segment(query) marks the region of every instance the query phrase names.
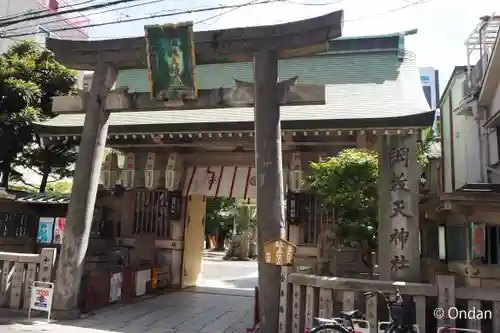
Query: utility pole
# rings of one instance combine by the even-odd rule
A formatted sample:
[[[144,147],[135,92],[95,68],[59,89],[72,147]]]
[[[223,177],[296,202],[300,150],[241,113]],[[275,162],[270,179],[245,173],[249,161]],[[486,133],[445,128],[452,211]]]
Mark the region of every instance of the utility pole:
[[[76,163],[73,183],[63,239],[57,267],[54,299],[55,315],[61,317],[74,317],[77,312],[77,300],[86,252],[87,250],[100,176],[108,129],[110,112],[105,109],[106,96],[116,80],[117,72],[111,65],[99,61],[94,72],[91,89],[86,102],[87,107],[78,157]]]

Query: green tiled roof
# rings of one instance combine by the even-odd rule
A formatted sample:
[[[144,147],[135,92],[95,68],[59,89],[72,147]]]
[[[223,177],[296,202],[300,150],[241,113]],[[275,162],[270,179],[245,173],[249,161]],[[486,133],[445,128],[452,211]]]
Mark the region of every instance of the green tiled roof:
[[[413,54],[407,53],[404,60],[400,61],[396,52],[378,52],[359,54],[336,54],[286,60],[280,61],[280,79],[286,79],[298,74],[300,84],[326,84],[326,105],[287,106],[281,107],[282,121],[342,119],[364,119],[400,117],[421,114],[430,111],[422,89],[418,72]],[[110,133],[115,132],[113,127],[123,125],[224,123],[253,122],[253,108],[239,108],[206,109],[190,110],[136,111],[112,113],[110,121]],[[217,86],[228,87],[234,86],[233,79],[252,80],[251,64],[247,63],[228,64],[232,71],[223,69],[223,65],[208,65],[199,70],[200,89]],[[147,81],[146,72],[134,70],[120,73],[120,84],[127,84],[132,91],[147,91],[144,85]],[[42,124],[51,127],[79,127],[83,125],[84,114],[62,114]]]
[[[432,125],[433,118],[423,92],[413,52],[402,52],[398,46],[398,39],[390,40],[389,46],[381,43],[384,39],[372,40],[387,48],[376,48],[372,50],[358,51],[332,52],[314,56],[279,60],[279,76],[281,80],[298,76],[298,84],[324,84],[326,88],[326,105],[286,106],[281,107],[282,128],[296,128],[298,122],[308,122],[309,126],[315,121],[319,127],[322,121],[336,121],[338,126],[367,127],[378,125],[390,126],[396,118],[399,126],[417,126],[412,123],[404,124],[413,116],[421,119],[418,126],[428,126]],[[239,108],[116,112],[110,116],[110,133],[137,133],[142,129],[137,125],[146,125],[155,128],[159,131],[182,131],[190,128],[196,130],[209,130],[215,127],[230,126],[235,130],[242,129],[249,124],[253,124],[253,108]],[[197,65],[197,82],[199,89],[227,88],[234,87],[234,79],[252,81],[252,63],[226,63],[226,64]],[[46,135],[55,134],[80,134],[85,114],[62,114],[44,123],[42,132]],[[122,70],[118,76],[116,87],[128,87],[130,92],[147,92],[149,88],[147,70]]]

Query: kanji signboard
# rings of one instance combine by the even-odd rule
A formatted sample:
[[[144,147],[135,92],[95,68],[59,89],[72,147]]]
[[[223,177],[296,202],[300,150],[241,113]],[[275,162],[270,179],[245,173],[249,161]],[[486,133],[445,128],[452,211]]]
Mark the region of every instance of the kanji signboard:
[[[192,23],[184,23],[175,25],[149,26],[145,27],[147,46],[147,57],[150,80],[150,85],[151,97],[156,99],[165,101],[174,100],[196,99],[197,95],[195,67],[195,57],[193,37],[193,27]]]
[[[266,242],[264,245],[265,263],[274,265],[283,266],[287,266],[292,265],[295,257],[296,251],[296,246],[293,244],[283,239],[278,239],[280,240]]]

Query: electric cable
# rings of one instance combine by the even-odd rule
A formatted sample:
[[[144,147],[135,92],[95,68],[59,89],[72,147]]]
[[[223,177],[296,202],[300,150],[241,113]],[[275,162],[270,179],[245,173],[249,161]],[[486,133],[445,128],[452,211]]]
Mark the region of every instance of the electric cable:
[[[39,10],[29,10],[25,12],[0,17],[0,22],[8,21],[12,19],[18,18],[24,16],[29,16],[41,14],[46,13],[48,9],[41,9]],[[58,7],[58,11],[60,9],[71,7],[72,9],[73,7],[94,2],[99,0],[86,0],[78,3],[69,4],[69,3]]]
[[[0,22],[0,27],[5,27],[16,24],[40,19],[50,17],[79,12],[92,10],[104,8],[124,3],[135,2],[141,0],[116,0],[108,2],[84,7],[80,8],[74,8],[67,10],[55,12],[47,13],[40,15],[36,16],[32,16],[25,18],[20,19],[10,20],[6,22]]]
[[[162,2],[164,2],[167,0],[152,0],[143,3],[133,4],[118,8],[114,8],[108,9],[93,13],[85,14],[87,15],[81,14],[75,17],[71,17],[68,19],[77,19],[81,17],[86,17],[103,14],[104,13],[116,11],[133,8]],[[2,33],[15,32],[13,31],[25,30],[34,27],[38,27],[41,23],[36,23],[38,24],[33,24],[25,26],[5,29]],[[49,21],[45,21],[41,24],[45,25],[67,21],[63,18],[59,18]],[[94,1],[96,0],[91,0]]]
[[[162,2],[167,0],[153,0],[144,3],[129,5],[123,7],[117,8],[113,8],[97,12],[84,15],[85,14],[78,15],[69,19],[77,19],[81,17],[86,17],[103,14],[104,13],[122,10]],[[349,0],[340,0],[332,2],[318,3],[314,3],[296,2],[289,0],[285,0],[284,2],[298,5],[309,6],[323,6],[341,3]],[[41,24],[34,24],[25,26],[6,29],[3,33],[7,33],[16,31],[25,30],[32,27],[37,27]],[[62,22],[67,19],[62,18],[43,22],[44,25]],[[196,22],[195,24],[199,23],[203,23],[208,20],[217,17],[219,18],[215,22],[211,23],[211,25],[217,22],[221,16],[216,15],[206,20],[202,20],[202,22]],[[231,12],[240,8],[240,7],[227,11],[227,13]],[[167,12],[173,10],[168,10],[162,11],[156,13],[162,13]],[[222,11],[220,15],[227,14]],[[176,0],[170,0],[171,2]],[[97,1],[95,0],[89,0],[92,1]]]
[[[379,13],[358,18],[343,21],[346,22],[354,22],[372,18],[385,15],[402,10],[403,10],[410,7],[427,3],[431,2],[433,0],[418,0],[414,2],[410,2],[405,0],[407,4],[402,6],[391,9],[384,12]]]
[[[162,14],[154,14],[147,16],[127,19],[123,20],[98,23],[80,26],[78,29],[97,27],[104,26],[133,22],[155,18],[170,17],[182,15],[189,14],[219,10],[247,7],[253,5],[268,4],[273,2],[277,2],[277,0],[265,0],[253,3],[253,1],[242,4],[236,5],[215,6],[196,9],[187,10],[183,10],[174,12]],[[19,37],[35,35],[37,33],[27,32],[28,33],[11,34],[0,36],[0,39],[4,37],[9,38]],[[77,29],[78,28],[72,27],[68,27],[66,28],[62,28],[51,30],[52,33]]]
[[[237,8],[237,9],[253,5],[266,4],[274,2],[279,2],[288,3],[288,1],[278,0],[263,0],[263,1],[254,3],[254,1],[248,2],[243,4],[235,5],[215,6],[197,9],[179,11],[157,15],[157,14],[141,17],[131,18],[123,20],[104,22],[79,26],[78,28],[72,27],[51,30],[51,32],[58,32],[79,29],[113,25],[139,21],[154,18],[170,17],[174,16],[204,12],[209,11],[229,9]],[[352,22],[359,21],[376,17],[399,11],[413,6],[431,2],[433,0],[419,0],[406,4],[406,5],[391,9],[384,12],[355,19],[346,20],[343,22]],[[0,35],[0,38],[5,37],[11,38],[35,35],[35,33],[27,33],[10,34],[3,36]],[[299,5],[308,5],[303,3],[302,3]],[[294,4],[294,1],[289,3]],[[222,11],[219,15],[223,14]],[[345,0],[339,0],[340,2]],[[208,18],[212,19],[213,17]]]

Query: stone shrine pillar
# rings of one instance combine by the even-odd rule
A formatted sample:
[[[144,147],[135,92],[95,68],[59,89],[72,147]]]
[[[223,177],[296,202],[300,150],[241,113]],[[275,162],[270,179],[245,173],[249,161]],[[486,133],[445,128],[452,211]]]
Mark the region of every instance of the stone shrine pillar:
[[[419,230],[419,193],[420,171],[417,158],[417,146],[419,137],[416,133],[409,135],[388,135],[379,137],[379,156],[380,170],[379,193],[379,216],[378,247],[379,279],[383,280],[419,282],[420,277]]]

